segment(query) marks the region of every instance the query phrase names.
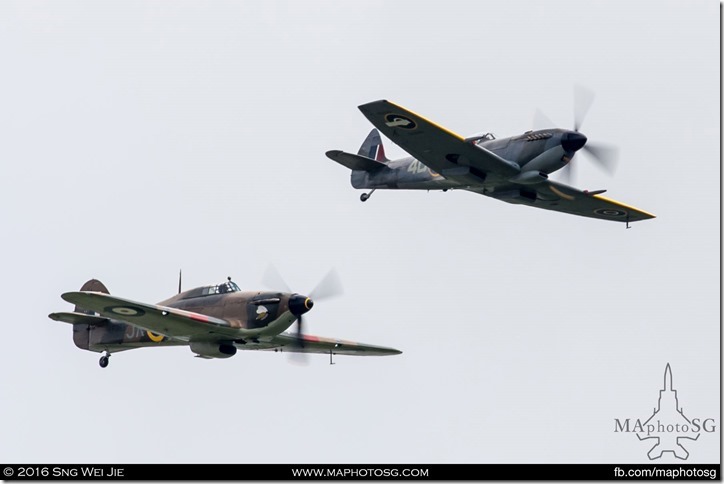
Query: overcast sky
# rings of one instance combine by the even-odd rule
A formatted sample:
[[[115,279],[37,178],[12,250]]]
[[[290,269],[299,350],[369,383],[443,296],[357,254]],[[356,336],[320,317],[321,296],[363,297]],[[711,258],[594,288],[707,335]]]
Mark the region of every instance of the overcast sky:
[[[714,1],[365,1],[351,2],[3,1],[0,5],[0,211],[3,223],[2,289],[4,310],[0,357],[0,461],[24,463],[577,463],[646,462],[651,442],[614,431],[614,419],[648,419],[657,403],[666,364],[670,362],[680,404],[689,418],[717,418],[717,431],[687,444],[691,463],[720,462],[720,5]],[[573,90],[578,83],[597,93],[582,130],[592,140],[618,145],[621,155],[615,177],[608,176],[579,153],[576,187],[608,190],[607,196],[658,215],[631,226],[512,205],[467,192],[377,191],[364,205],[349,182],[349,171],[323,156],[330,148],[356,152],[371,127],[356,106],[378,99],[392,100],[465,136],[488,130],[503,138],[530,130],[537,107],[562,128],[573,127]],[[299,367],[280,354],[240,352],[230,360],[200,360],[184,347],[116,353],[107,369],[98,368],[98,355],[73,346],[71,326],[49,320],[48,313],[72,309],[59,295],[97,277],[117,296],[153,303],[174,295],[181,267],[186,288],[233,279],[244,288],[257,289],[269,263],[275,264],[295,292],[307,292],[334,266],[344,282],[345,295],[316,305],[305,321],[309,333],[399,348],[403,355],[377,358],[338,357],[335,367],[322,355]],[[401,158],[406,153],[385,139],[388,156]]]

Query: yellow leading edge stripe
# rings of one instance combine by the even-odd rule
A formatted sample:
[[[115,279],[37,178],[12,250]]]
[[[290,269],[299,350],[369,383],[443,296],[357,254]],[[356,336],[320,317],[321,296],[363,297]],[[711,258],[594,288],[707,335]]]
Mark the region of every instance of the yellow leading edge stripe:
[[[649,216],[656,219],[655,215],[637,208],[617,201],[600,195],[593,195],[593,197],[619,206],[627,209],[636,211]]]
[[[465,138],[458,134],[438,124],[419,114],[401,106],[390,101],[386,101],[391,105],[412,115],[419,118],[424,121],[443,131],[452,136],[459,139],[459,140],[464,141]]]

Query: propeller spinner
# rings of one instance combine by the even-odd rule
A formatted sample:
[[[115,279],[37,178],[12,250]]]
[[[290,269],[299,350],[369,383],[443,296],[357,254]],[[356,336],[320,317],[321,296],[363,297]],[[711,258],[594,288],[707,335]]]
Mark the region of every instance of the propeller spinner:
[[[618,157],[618,149],[612,145],[588,142],[588,138],[583,134],[579,132],[582,125],[595,97],[593,92],[582,86],[576,86],[574,93],[574,130],[565,134],[561,142],[563,149],[572,154],[578,151],[585,152],[588,158],[607,173],[612,175],[615,171]],[[560,170],[562,178],[569,184],[573,181],[575,168],[572,160]],[[534,123],[539,126],[545,125],[549,127],[555,125],[538,109],[535,114]]]
[[[341,281],[336,271],[332,269],[327,274],[315,287],[309,294],[309,296],[305,296],[295,293],[290,297],[288,305],[290,312],[297,317],[296,336],[294,343],[295,348],[304,348],[303,315],[310,311],[314,305],[314,299],[321,300],[331,298],[342,294],[343,292]],[[288,285],[284,279],[274,266],[270,265],[267,269],[263,278],[263,283],[269,287],[283,289],[287,292],[291,292]],[[302,353],[300,355],[303,359],[306,355]]]

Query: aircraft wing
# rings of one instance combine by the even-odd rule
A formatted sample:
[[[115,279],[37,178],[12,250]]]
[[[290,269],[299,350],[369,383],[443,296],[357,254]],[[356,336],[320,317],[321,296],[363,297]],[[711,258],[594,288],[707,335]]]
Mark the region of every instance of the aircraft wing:
[[[602,196],[598,192],[590,193],[549,179],[544,182],[524,187],[516,184],[499,185],[492,191],[481,188],[470,188],[466,190],[487,195],[511,203],[523,204],[538,208],[557,211],[581,216],[627,223],[654,218],[654,215],[634,207]]]
[[[170,337],[185,340],[198,339],[237,338],[241,337],[239,328],[234,328],[225,320],[198,313],[163,306],[147,304],[96,292],[79,291],[65,293],[60,296],[66,301],[96,312],[104,317],[119,321]]]
[[[301,346],[296,335],[287,333],[281,333],[271,340],[272,344],[282,346],[284,352],[312,353],[329,354],[330,350],[334,354],[364,356],[380,356],[401,354],[402,352],[396,349],[386,347],[371,345],[355,342],[309,335],[302,335],[302,339]],[[269,348],[269,350],[274,350],[274,348]]]
[[[386,100],[380,100],[359,106],[360,110],[375,127],[415,158],[446,178],[457,181],[462,184],[479,184],[486,179],[489,174],[495,174],[506,179],[521,172],[518,166],[481,147],[469,142],[465,142],[465,138],[413,112]]]

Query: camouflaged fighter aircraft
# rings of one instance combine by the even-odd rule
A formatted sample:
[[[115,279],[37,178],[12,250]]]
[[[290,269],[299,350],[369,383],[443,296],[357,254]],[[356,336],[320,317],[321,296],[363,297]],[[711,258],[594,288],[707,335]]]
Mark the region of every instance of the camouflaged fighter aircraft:
[[[104,353],[98,362],[103,369],[108,365],[111,353],[137,348],[187,345],[198,358],[228,358],[236,354],[237,350],[266,350],[299,353],[319,353],[333,355],[379,356],[401,354],[399,350],[353,342],[302,334],[302,316],[313,308],[312,296],[322,299],[337,294],[339,285],[335,273],[331,272],[307,297],[296,293],[272,291],[242,291],[231,279],[221,284],[201,287],[181,292],[180,281],[178,294],[155,305],[142,303],[110,295],[106,287],[99,281],[94,279],[85,283],[78,292],[70,292],[60,295],[64,300],[76,305],[74,312],[59,312],[48,315],[51,319],[72,324],[74,344],[81,349]],[[297,334],[284,332],[296,321]],[[282,280],[273,274],[266,279]]]
[[[373,129],[364,142],[357,155],[337,150],[327,151],[326,156],[352,170],[351,183],[354,188],[372,189],[360,197],[364,203],[376,189],[466,190],[507,202],[594,218],[628,223],[656,217],[652,214],[600,195],[607,190],[583,191],[550,179],[548,175],[564,167],[563,173],[570,177],[571,161],[578,150],[585,151],[604,168],[611,171],[616,160],[615,148],[603,145],[587,143],[587,137],[578,131],[592,100],[592,94],[580,88],[577,92],[574,130],[552,128],[526,132],[522,135],[497,139],[490,132],[466,138],[392,102],[381,100],[359,106],[360,110],[377,129]],[[392,161],[386,158],[383,145],[378,130],[413,156]],[[539,114],[539,121],[552,125],[543,115]]]

